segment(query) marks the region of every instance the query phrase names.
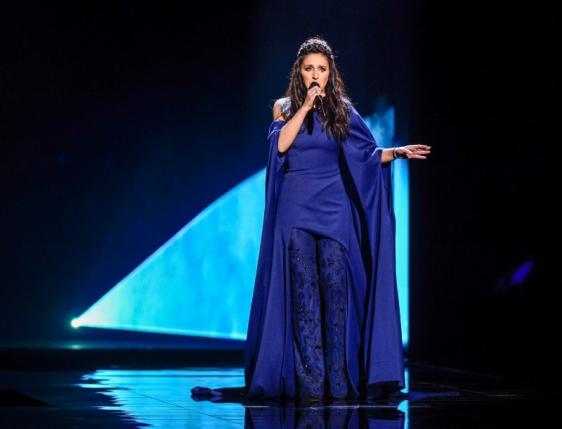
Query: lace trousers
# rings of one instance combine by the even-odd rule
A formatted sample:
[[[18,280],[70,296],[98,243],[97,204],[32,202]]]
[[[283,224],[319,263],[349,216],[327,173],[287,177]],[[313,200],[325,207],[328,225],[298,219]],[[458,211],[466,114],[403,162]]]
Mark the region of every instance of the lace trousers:
[[[289,250],[293,307],[294,343],[296,372],[299,398],[321,398],[327,396],[334,398],[344,398],[348,395],[349,381],[347,375],[345,357],[345,322],[347,302],[346,268],[345,249],[338,241],[295,228],[291,232]]]

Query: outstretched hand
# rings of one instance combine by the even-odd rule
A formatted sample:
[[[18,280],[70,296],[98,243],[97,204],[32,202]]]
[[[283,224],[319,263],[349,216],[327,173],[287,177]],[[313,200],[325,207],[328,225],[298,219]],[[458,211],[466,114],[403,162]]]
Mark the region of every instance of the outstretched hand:
[[[423,156],[430,153],[431,146],[420,144],[415,144],[413,145],[409,145],[397,147],[395,150],[397,156],[401,158],[414,159],[427,159],[427,156]]]

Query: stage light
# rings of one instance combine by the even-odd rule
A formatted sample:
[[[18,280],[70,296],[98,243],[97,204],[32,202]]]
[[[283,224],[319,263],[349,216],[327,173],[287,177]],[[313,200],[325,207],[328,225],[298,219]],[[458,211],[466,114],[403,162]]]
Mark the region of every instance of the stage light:
[[[396,256],[396,273],[400,312],[403,345],[407,347],[409,340],[409,223],[409,162],[404,160],[396,160],[391,163],[392,185],[392,195],[396,226],[395,248]],[[397,145],[408,145],[395,140],[395,108],[391,106],[377,108],[377,112],[372,115],[365,117],[365,121],[372,133],[378,146],[388,148]]]
[[[193,219],[123,279],[113,287],[84,313],[79,316],[80,326],[111,329],[115,329],[245,340],[262,227],[265,197],[265,169],[262,169],[220,197]]]
[[[519,285],[526,281],[532,270],[534,265],[534,261],[530,260],[524,263],[515,270],[512,276],[511,281],[511,285]]]

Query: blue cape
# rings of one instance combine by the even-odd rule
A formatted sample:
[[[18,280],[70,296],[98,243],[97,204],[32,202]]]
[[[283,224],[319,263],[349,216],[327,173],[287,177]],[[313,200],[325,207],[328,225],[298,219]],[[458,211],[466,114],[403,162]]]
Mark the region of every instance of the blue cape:
[[[340,171],[351,202],[353,219],[352,234],[355,245],[348,255],[348,298],[345,347],[348,372],[354,397],[373,397],[384,385],[392,391],[405,388],[401,327],[395,268],[395,221],[392,200],[390,163],[381,164],[382,148],[378,147],[366,123],[354,107],[350,105],[350,124],[347,137],[340,149]],[[297,398],[297,391],[292,334],[293,330],[290,274],[288,261],[287,240],[276,226],[276,216],[279,191],[283,181],[286,155],[278,153],[277,144],[283,121],[272,121],[268,133],[269,150],[266,171],[264,220],[244,357],[245,395],[249,398]]]

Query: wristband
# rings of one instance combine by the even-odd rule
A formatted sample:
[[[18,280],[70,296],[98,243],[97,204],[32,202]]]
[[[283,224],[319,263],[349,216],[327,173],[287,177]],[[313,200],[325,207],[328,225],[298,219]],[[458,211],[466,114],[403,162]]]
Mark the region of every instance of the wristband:
[[[394,159],[406,159],[407,157],[406,153],[401,155],[396,153],[397,146],[393,150],[393,155]]]

